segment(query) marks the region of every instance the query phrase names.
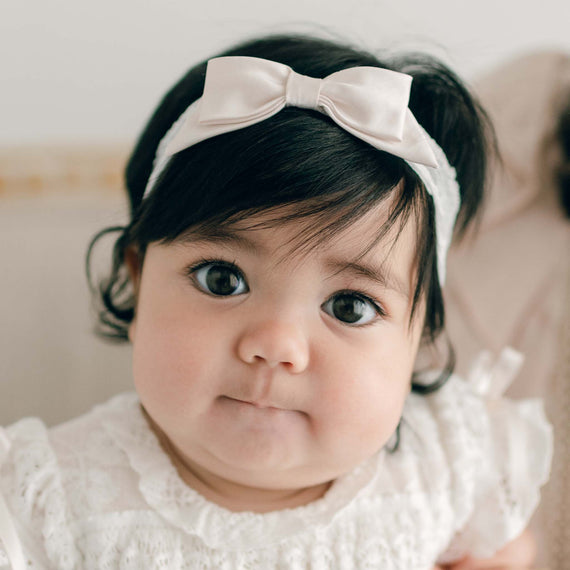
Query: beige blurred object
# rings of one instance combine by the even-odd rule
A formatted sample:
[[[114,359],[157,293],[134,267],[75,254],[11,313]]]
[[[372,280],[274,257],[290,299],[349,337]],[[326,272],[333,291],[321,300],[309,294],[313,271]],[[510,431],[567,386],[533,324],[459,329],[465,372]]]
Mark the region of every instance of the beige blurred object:
[[[24,416],[39,416],[49,424],[55,424],[84,412],[96,403],[131,386],[130,347],[109,345],[96,338],[93,332],[94,319],[84,269],[84,257],[90,238],[103,227],[123,223],[126,217],[126,202],[122,188],[122,171],[126,156],[126,146],[70,147],[40,147],[0,148],[0,425],[6,425]]]
[[[543,501],[532,523],[539,545],[539,564],[557,570],[570,566],[570,332],[570,222],[559,204],[555,173],[561,164],[562,156],[555,134],[562,108],[570,103],[570,54],[543,52],[521,57],[498,68],[479,80],[475,86],[496,127],[504,167],[496,166],[490,195],[478,234],[450,251],[446,297],[447,327],[458,356],[458,372],[466,374],[473,359],[485,348],[498,356],[503,347],[510,346],[525,354],[524,366],[507,393],[513,397],[540,396],[545,399],[546,411],[555,429],[555,457],[550,482],[544,490]]]

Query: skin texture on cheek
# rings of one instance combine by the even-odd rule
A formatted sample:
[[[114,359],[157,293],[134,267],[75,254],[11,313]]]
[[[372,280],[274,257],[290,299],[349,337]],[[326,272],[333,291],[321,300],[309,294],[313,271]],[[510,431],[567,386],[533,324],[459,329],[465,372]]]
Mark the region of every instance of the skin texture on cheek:
[[[324,408],[330,410],[333,417],[327,418],[328,422],[335,421],[344,428],[335,433],[338,445],[347,449],[347,454],[363,460],[369,455],[382,448],[398,424],[405,399],[410,389],[409,377],[399,370],[394,375],[384,369],[377,375],[364,371],[359,374],[357,369],[346,380],[348,387],[340,387],[323,395]],[[338,444],[345,439],[345,444]]]

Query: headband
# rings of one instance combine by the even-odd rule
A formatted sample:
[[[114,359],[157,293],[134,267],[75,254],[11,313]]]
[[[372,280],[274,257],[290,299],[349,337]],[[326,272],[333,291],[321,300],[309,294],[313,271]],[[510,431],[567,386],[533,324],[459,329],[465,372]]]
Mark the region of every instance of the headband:
[[[353,67],[334,73],[323,79],[313,78],[296,73],[288,66],[272,61],[252,57],[232,56],[208,60],[203,96],[189,106],[161,140],[143,198],[149,195],[155,183],[173,155],[206,139],[253,125],[271,117],[288,105],[320,111],[330,117],[340,127],[374,147],[403,159],[418,176],[432,197],[435,211],[438,273],[441,285],[445,280],[445,260],[452,238],[454,224],[459,208],[460,196],[454,168],[450,166],[443,151],[418,123],[408,107],[412,76],[376,67]]]

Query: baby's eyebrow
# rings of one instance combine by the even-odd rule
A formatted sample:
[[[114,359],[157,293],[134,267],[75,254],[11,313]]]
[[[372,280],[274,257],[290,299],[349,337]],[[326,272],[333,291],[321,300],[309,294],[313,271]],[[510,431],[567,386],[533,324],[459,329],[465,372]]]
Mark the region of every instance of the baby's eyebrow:
[[[363,262],[355,262],[343,260],[330,259],[325,262],[325,267],[334,274],[347,273],[351,273],[379,284],[384,288],[392,290],[408,299],[410,294],[409,286],[396,276],[379,267],[367,264]]]
[[[204,229],[200,228],[190,230],[181,235],[177,241],[184,243],[194,244],[201,243],[218,244],[247,251],[251,253],[259,253],[264,251],[265,247],[259,242],[248,237],[242,233],[231,231],[222,227]]]

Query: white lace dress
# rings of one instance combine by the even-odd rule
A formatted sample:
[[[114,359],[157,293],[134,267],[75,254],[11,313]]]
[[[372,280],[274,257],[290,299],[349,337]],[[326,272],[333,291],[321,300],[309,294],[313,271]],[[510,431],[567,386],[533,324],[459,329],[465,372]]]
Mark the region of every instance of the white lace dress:
[[[233,513],[211,503],[183,483],[142,416],[136,394],[123,394],[77,419],[49,430],[38,419],[24,419],[0,432],[0,539],[0,568],[71,570],[295,569],[332,570],[339,569],[430,570],[436,561],[446,562],[467,553],[487,557],[523,530],[539,499],[539,487],[547,479],[552,449],[551,432],[538,402],[486,401],[475,395],[467,385],[454,376],[439,392],[429,396],[410,395],[403,414],[399,447],[393,453],[385,449],[352,472],[336,481],[323,498],[303,507],[262,514],[246,512]]]

